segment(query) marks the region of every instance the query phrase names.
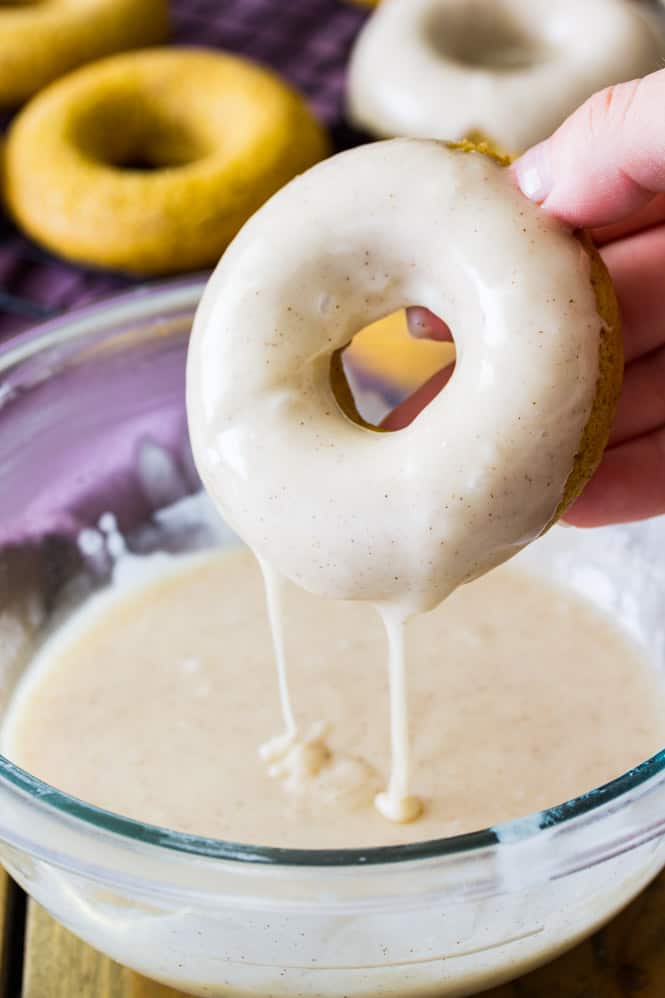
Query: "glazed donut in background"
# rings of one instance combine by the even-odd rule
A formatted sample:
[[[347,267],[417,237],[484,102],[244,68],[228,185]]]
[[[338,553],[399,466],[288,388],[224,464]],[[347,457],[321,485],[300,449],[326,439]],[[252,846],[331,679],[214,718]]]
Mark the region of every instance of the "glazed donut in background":
[[[663,39],[642,5],[634,0],[461,0],[383,0],[358,35],[350,61],[347,92],[348,114],[354,124],[380,137],[401,136],[457,140],[475,135],[484,136],[498,147],[516,153],[545,138],[585,99],[600,88],[648,73],[662,65]]]
[[[195,458],[206,487],[235,530],[276,570],[308,590],[330,597],[401,603],[413,612],[432,608],[457,586],[505,560],[546,529],[578,494],[596,467],[605,445],[621,382],[622,354],[617,306],[610,280],[594,248],[521,196],[508,170],[490,156],[436,142],[403,139],[360,147],[318,165],[280,191],[244,226],[214,271],[196,316],[188,357],[188,411]],[[339,355],[360,328],[409,304],[425,306],[448,322],[457,345],[457,365],[445,390],[404,430],[380,433],[358,424],[346,384],[340,384]]]
[[[274,74],[242,58],[207,50],[173,48],[118,55],[78,70],[42,91],[14,120],[7,139],[5,187],[7,204],[15,220],[36,240],[54,252],[75,261],[140,274],[160,274],[204,267],[213,263],[246,219],[279,187],[328,153],[327,137],[298,94]]]
[[[0,107],[12,107],[18,105],[47,84],[80,65],[113,53],[160,43],[166,39],[169,27],[168,0],[77,0],[73,2],[58,0],[42,0],[38,3],[22,2],[8,7],[0,5]]]

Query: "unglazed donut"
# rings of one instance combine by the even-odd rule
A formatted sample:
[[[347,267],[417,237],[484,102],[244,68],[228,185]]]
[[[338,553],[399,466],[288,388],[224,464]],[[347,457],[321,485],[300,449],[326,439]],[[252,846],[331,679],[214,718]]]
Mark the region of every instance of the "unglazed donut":
[[[621,381],[621,348],[617,308],[610,282],[595,251],[521,195],[508,170],[488,156],[430,141],[398,140],[356,148],[315,167],[276,194],[243,228],[220,262],[209,283],[196,316],[188,360],[188,408],[194,455],[206,486],[234,528],[271,565],[304,588],[330,597],[401,603],[411,611],[430,609],[456,587],[510,557],[547,527],[577,495],[601,458]],[[407,305],[423,305],[448,321],[456,340],[458,363],[448,386],[405,430],[378,433],[357,424],[347,394],[332,387],[340,350],[368,323]]]
[[[498,146],[516,153],[546,137],[584,100],[601,87],[646,74],[662,65],[662,37],[637,3],[626,0],[448,0],[383,0],[361,31],[352,52],[348,78],[348,112],[353,123],[380,137],[402,136],[456,140],[475,135],[485,136]]]
[[[328,153],[327,137],[297,93],[269,71],[239,57],[204,50],[172,48],[117,55],[77,71],[51,85],[24,108],[11,127],[7,145],[5,186],[8,206],[17,222],[41,244],[75,261],[142,274],[157,274],[203,267],[214,263],[245,220],[281,185]]]
[[[10,107],[18,104],[58,77],[81,65],[112,53],[159,43],[168,35],[168,0],[42,0],[38,3],[19,0],[13,4],[8,7],[0,5],[0,107]]]

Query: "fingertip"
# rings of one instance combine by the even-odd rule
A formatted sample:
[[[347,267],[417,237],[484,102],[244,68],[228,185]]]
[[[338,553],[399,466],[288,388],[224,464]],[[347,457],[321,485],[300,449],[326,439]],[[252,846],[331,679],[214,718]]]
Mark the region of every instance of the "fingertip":
[[[551,193],[554,183],[550,145],[549,141],[545,141],[531,148],[518,159],[511,168],[519,188],[526,198],[539,204],[543,203]]]
[[[414,306],[406,309],[406,315],[409,332],[412,337],[419,339],[430,339],[438,341],[452,341],[453,337],[449,327],[445,322],[429,310],[419,306]]]
[[[595,228],[619,223],[643,208],[660,192],[665,192],[665,133],[662,127],[662,108],[665,95],[665,70],[646,77],[609,87],[591,96],[546,140],[525,153],[513,166],[514,176],[524,195],[542,206],[547,213],[576,228]]]

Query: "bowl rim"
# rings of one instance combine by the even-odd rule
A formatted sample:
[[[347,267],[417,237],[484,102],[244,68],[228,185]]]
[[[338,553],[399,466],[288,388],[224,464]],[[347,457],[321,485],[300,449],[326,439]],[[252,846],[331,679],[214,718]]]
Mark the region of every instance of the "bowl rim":
[[[241,843],[178,832],[125,817],[87,803],[58,790],[17,766],[0,753],[0,784],[60,817],[71,819],[123,840],[213,860],[284,868],[309,867],[342,868],[411,863],[415,860],[439,859],[460,854],[474,854],[505,843],[517,844],[598,811],[608,804],[616,803],[665,771],[665,752],[664,748],[613,780],[557,805],[508,822],[460,835],[391,846],[335,849],[298,849]],[[0,344],[0,376],[11,367],[51,347],[70,342],[90,332],[108,332],[126,322],[154,321],[166,311],[181,312],[189,308],[193,312],[205,285],[206,275],[196,274],[184,278],[141,285],[127,292],[103,297],[92,305],[72,311],[26,330]]]

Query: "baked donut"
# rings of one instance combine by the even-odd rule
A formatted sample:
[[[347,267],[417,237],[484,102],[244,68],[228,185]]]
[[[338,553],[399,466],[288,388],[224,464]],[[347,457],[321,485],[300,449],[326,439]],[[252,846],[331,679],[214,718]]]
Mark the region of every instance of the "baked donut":
[[[173,48],[118,55],[78,70],[47,88],[17,116],[9,132],[6,160],[6,200],[15,219],[34,239],[61,255],[80,262],[142,274],[159,274],[203,267],[213,263],[245,220],[280,186],[328,152],[326,136],[298,94],[270,72],[242,58],[211,51]]]
[[[455,140],[479,134],[515,154],[549,135],[588,96],[605,86],[643,75],[662,65],[662,41],[653,21],[632,0],[450,0],[382,0],[359,34],[351,55],[347,91],[348,114],[354,124],[380,137],[401,136]]]
[[[10,0],[10,7],[0,5],[0,107],[14,107],[58,77],[81,65],[112,53],[159,43],[168,36],[168,0],[78,0],[74,3],[60,0],[42,0],[38,3],[19,0],[14,6]]]
[[[187,364],[188,410],[195,459],[207,489],[237,532],[275,569],[310,591],[329,597],[400,603],[411,612],[432,608],[460,584],[502,562],[544,531],[579,493],[597,465],[605,445],[621,382],[622,356],[617,304],[606,271],[588,239],[576,236],[521,195],[508,169],[495,157],[433,141],[402,139],[356,148],[315,167],[276,194],[240,231],[210,279],[195,319]],[[339,378],[339,354],[359,329],[400,307],[422,305],[446,320],[456,340],[457,364],[449,384],[409,426],[396,432],[377,432],[361,424]]]

